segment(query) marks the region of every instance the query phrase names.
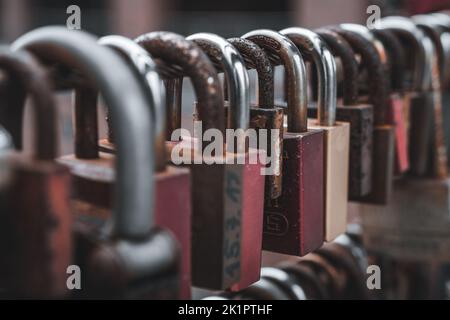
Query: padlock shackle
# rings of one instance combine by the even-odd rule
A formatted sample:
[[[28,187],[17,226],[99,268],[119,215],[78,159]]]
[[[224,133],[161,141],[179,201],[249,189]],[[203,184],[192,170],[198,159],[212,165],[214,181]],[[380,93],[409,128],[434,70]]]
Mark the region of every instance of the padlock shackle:
[[[274,94],[274,72],[273,67],[268,57],[263,49],[251,41],[241,38],[228,38],[227,41],[237,49],[243,58],[246,65],[247,69],[255,69],[258,77],[258,96],[257,105],[259,108],[272,109],[275,107]]]
[[[13,143],[12,145],[12,140],[11,136],[7,130],[2,126],[0,124],[0,154],[3,154],[8,151],[12,149]]]
[[[388,109],[388,101],[389,97],[388,82],[385,76],[383,65],[380,59],[378,52],[373,44],[363,36],[357,32],[344,29],[339,26],[326,27],[340,34],[352,47],[356,54],[361,55],[363,65],[367,68],[370,83],[369,86],[369,98],[374,107],[374,125],[384,125],[386,122],[386,117]]]
[[[136,70],[138,75],[142,80],[144,91],[147,96],[148,105],[152,113],[154,122],[153,126],[155,134],[154,136],[155,140],[154,144],[155,148],[155,170],[159,172],[164,170],[166,166],[166,148],[165,143],[166,119],[165,96],[165,89],[157,70],[156,64],[150,54],[135,42],[128,38],[116,35],[103,37],[98,40],[99,45],[104,45],[114,49],[123,56],[126,60],[130,62],[132,67]]]
[[[287,81],[286,86],[286,91],[288,127],[289,132],[307,132],[307,108],[308,104],[307,93],[307,81],[305,65],[301,54],[295,44],[285,36],[275,31],[264,29],[260,29],[249,32],[241,37],[247,39],[255,43],[266,51],[273,64],[279,64],[280,60],[284,67]]]
[[[415,49],[411,50],[415,53],[413,65],[413,77],[411,85],[411,90],[422,91],[427,89],[427,85],[429,88],[429,80],[431,76],[428,64],[431,59],[430,56],[430,47],[432,47],[430,40],[425,37],[423,32],[408,18],[397,16],[391,16],[380,19],[379,23],[377,28],[391,30],[403,40],[407,42]]]
[[[318,76],[318,84],[317,115],[319,125],[326,126],[334,126],[336,121],[337,80],[336,75],[336,65],[334,57],[324,41],[320,37],[319,35],[305,28],[292,27],[281,30],[280,33],[286,36],[296,45],[300,52],[305,58],[313,60]]]
[[[96,38],[84,32],[78,31],[70,31],[64,27],[43,27],[30,32],[17,39],[12,45],[13,50],[25,49],[31,52],[42,61],[50,61],[79,71],[91,81],[96,84],[111,112],[116,140],[116,182],[114,198],[115,204],[112,217],[112,236],[118,238],[133,239],[137,240],[147,238],[154,225],[154,155],[152,121],[152,116],[147,104],[146,96],[134,73],[125,62],[111,49],[98,45]]]
[[[215,34],[209,33],[197,33],[187,37],[186,40],[193,41],[206,53],[213,63],[217,65],[224,73],[226,81],[228,85],[229,96],[228,97],[230,105],[229,113],[227,121],[227,127],[233,129],[241,129],[245,130],[249,128],[250,114],[249,76],[242,57],[236,48],[230,44],[227,40]]]
[[[343,101],[344,105],[356,105],[358,102],[358,63],[355,57],[355,54],[352,48],[346,40],[337,33],[327,29],[316,29],[315,31],[327,45],[334,56],[339,57],[342,63],[344,83],[343,88]]]
[[[374,29],[370,31],[380,43],[381,42],[384,47],[387,54],[387,58],[389,67],[390,75],[390,88],[394,91],[403,91],[405,88],[404,81],[406,66],[405,62],[406,56],[405,51],[400,41],[395,34],[395,33],[390,30],[384,29]]]
[[[25,101],[27,94],[31,97],[35,109],[34,116],[35,129],[34,156],[37,160],[54,160],[57,155],[57,148],[58,140],[56,128],[56,107],[52,92],[45,72],[31,54],[23,51],[13,52],[3,47],[0,51],[0,69],[11,77],[6,81],[17,81],[18,83],[11,83],[15,88],[12,93],[20,96],[13,97],[14,103],[5,105],[1,109],[0,113],[2,123],[6,130],[12,133],[12,138],[17,149],[22,149],[23,123],[23,114],[25,107]],[[12,94],[8,92],[5,94]]]
[[[166,80],[179,78],[185,75],[191,78],[198,103],[197,106],[199,118],[202,122],[203,130],[214,129],[218,129],[225,137],[225,117],[223,96],[220,82],[216,71],[213,65],[204,52],[192,41],[186,40],[183,36],[169,32],[152,32],[138,37],[135,41],[151,54],[157,61],[159,70]],[[176,69],[172,74],[172,69]],[[172,93],[168,92],[168,96]]]
[[[433,13],[428,16],[434,17],[433,21],[441,28],[440,40],[444,55],[443,54],[444,60],[443,77],[443,81],[442,86],[446,88],[449,86],[450,80],[450,16],[445,13]]]

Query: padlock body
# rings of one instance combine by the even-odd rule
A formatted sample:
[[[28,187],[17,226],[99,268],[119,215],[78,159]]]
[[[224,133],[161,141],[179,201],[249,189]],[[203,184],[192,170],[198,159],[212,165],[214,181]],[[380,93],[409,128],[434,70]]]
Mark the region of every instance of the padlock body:
[[[404,107],[405,109],[404,98],[399,94],[391,94],[389,100],[390,106],[388,110],[387,119],[387,123],[393,125],[395,129],[395,174],[400,175],[406,172],[409,168],[409,160],[407,132],[404,115],[405,114]]]
[[[350,123],[350,149],[349,172],[349,188],[348,192],[350,201],[356,197],[367,195],[371,191],[372,168],[372,146],[373,124],[373,106],[369,104],[360,104],[352,106],[337,106],[336,113],[336,120]],[[311,118],[317,118],[317,105],[312,103],[308,109],[308,116]]]
[[[263,249],[279,253],[302,256],[321,246],[324,238],[324,162],[323,164],[324,155],[323,146],[324,134],[323,130],[308,130],[308,132],[300,133],[284,132],[283,187],[282,197],[271,202],[265,206],[264,219]]]
[[[191,290],[191,213],[191,197],[190,193],[191,187],[190,173],[188,169],[170,166],[166,166],[166,171],[155,173],[156,194],[155,199],[155,221],[158,226],[166,228],[172,232],[180,244],[181,250],[180,273],[180,292],[179,297],[183,299],[189,299]],[[100,153],[100,159],[86,160],[78,159],[71,155],[60,158],[60,162],[70,167],[72,172],[73,190],[72,198],[73,208],[79,220],[95,226],[102,226],[104,222],[110,218],[115,177],[114,170],[114,155],[109,153]]]
[[[69,292],[66,284],[67,276],[66,270],[72,263],[72,216],[69,204],[71,183],[69,170],[61,165],[45,161],[33,161],[23,159],[15,154],[10,160],[12,172],[11,180],[7,190],[2,193],[2,201],[5,206],[1,218],[0,227],[1,249],[4,257],[0,263],[0,281],[9,298],[63,298],[68,296]]]
[[[324,241],[332,241],[338,236],[346,231],[347,225],[348,182],[349,162],[350,124],[346,122],[336,122],[336,126],[318,126],[316,119],[309,119],[310,127],[324,130],[324,140],[323,138],[325,160],[324,169],[325,221],[325,228]]]
[[[250,127],[256,129],[259,135],[259,129],[266,129],[268,140],[266,145],[267,147],[266,153],[275,161],[274,168],[279,170],[273,175],[266,175],[265,192],[265,199],[269,200],[278,198],[282,192],[282,179],[283,157],[283,114],[284,116],[283,108],[277,107],[270,109],[252,107],[250,110]],[[271,129],[279,130],[277,135],[272,135]],[[272,146],[272,141],[273,143],[273,149]]]
[[[361,202],[382,205],[386,205],[390,200],[392,189],[394,169],[395,135],[394,128],[388,124],[384,126],[377,126],[374,128],[373,143],[373,157],[372,190],[369,195],[355,200]]]
[[[428,166],[429,154],[428,150],[430,148],[432,132],[432,125],[434,113],[433,106],[433,97],[431,92],[410,92],[408,95],[410,109],[409,146],[410,171],[413,175],[422,176],[426,174]]]

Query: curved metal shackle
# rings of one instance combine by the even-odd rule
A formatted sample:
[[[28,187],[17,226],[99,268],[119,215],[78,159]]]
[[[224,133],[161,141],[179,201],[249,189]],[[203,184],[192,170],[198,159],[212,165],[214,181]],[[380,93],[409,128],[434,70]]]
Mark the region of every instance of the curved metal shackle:
[[[286,85],[287,91],[287,107],[288,131],[293,132],[307,132],[307,106],[308,102],[307,95],[307,82],[305,65],[300,52],[294,43],[285,36],[275,31],[264,29],[258,29],[245,34],[242,38],[247,39],[255,43],[266,51],[270,57],[276,56],[273,62],[279,63],[280,59],[285,69],[287,81]]]
[[[192,41],[186,40],[183,36],[169,32],[152,32],[138,37],[135,41],[151,54],[156,59],[161,60],[164,65],[157,64],[160,71],[169,67],[174,67],[183,73],[176,77],[185,75],[191,78],[198,104],[197,105],[199,118],[202,122],[203,130],[213,129],[218,129],[223,134],[225,134],[225,117],[223,96],[220,81],[213,65],[201,48]]]
[[[364,36],[360,35],[359,32],[351,31],[347,29],[344,29],[339,26],[326,27],[336,32],[345,38],[349,43],[357,54],[361,55],[363,65],[367,68],[370,83],[369,88],[369,95],[371,103],[374,105],[374,125],[381,125],[385,124],[386,118],[386,114],[388,107],[388,83],[384,73],[383,66],[378,52],[374,45]]]
[[[132,67],[137,71],[138,77],[142,78],[144,90],[148,98],[148,106],[152,112],[154,123],[153,127],[155,132],[154,136],[155,156],[155,169],[158,171],[164,170],[166,163],[165,139],[166,121],[165,94],[165,89],[161,79],[157,71],[157,67],[150,54],[144,49],[131,39],[122,36],[114,35],[102,37],[98,41],[99,44],[113,48],[132,64]]]
[[[25,49],[30,51],[41,60],[54,62],[79,71],[89,80],[96,84],[111,112],[116,140],[116,182],[114,199],[115,203],[112,219],[112,237],[140,240],[147,237],[154,225],[154,161],[152,117],[146,102],[146,96],[134,73],[124,61],[111,49],[98,45],[96,38],[84,32],[78,31],[70,31],[64,27],[43,27],[30,32],[16,40],[11,47],[15,50]]]
[[[321,39],[319,35],[305,28],[292,27],[281,30],[280,33],[288,37],[299,49],[301,54],[311,58],[314,62],[318,76],[318,97],[317,101],[318,115],[318,121],[320,125],[327,126],[331,126],[335,125],[336,119],[337,80],[336,73],[336,65],[334,57],[327,46],[325,42]]]
[[[213,62],[218,63],[224,72],[228,87],[229,93],[230,113],[227,120],[228,128],[235,129],[248,129],[250,118],[250,109],[249,80],[248,73],[243,60],[237,49],[230,44],[227,40],[217,35],[210,33],[197,33],[187,37],[186,40],[194,41],[208,56]]]
[[[445,60],[444,65],[443,79],[444,81],[442,85],[445,87],[448,87],[450,80],[450,17],[448,14],[439,12],[440,13],[433,13],[428,16],[432,16],[434,21],[438,26],[442,28],[442,31],[440,35],[440,38]]]
[[[390,73],[390,79],[391,89],[401,91],[404,89],[404,80],[406,64],[405,63],[406,56],[405,55],[405,50],[402,45],[400,41],[393,31],[385,29],[374,29],[370,31],[382,44],[385,48],[388,58],[388,62]]]
[[[0,121],[7,131],[11,132],[17,149],[21,149],[22,145],[23,120],[22,118],[25,107],[25,98],[28,93],[33,101],[34,112],[35,132],[34,138],[35,140],[34,157],[39,160],[54,160],[57,155],[56,153],[58,140],[56,126],[56,107],[52,91],[48,83],[48,80],[44,71],[32,55],[24,51],[13,52],[5,48],[0,49],[0,70],[11,76],[6,81],[18,81],[18,84],[10,84],[21,88],[20,92],[13,92],[21,95],[19,104],[5,105],[1,102],[0,103],[2,118]]]
[[[253,42],[249,40],[241,38],[230,38],[226,40],[233,45],[239,52],[243,58],[248,69],[255,69],[258,77],[258,98],[257,103],[258,107],[263,108],[270,109],[274,108],[274,72],[273,67],[267,55],[264,50]]]
[[[358,63],[355,57],[355,54],[352,48],[346,40],[337,33],[331,30],[325,29],[317,29],[315,31],[327,45],[333,55],[339,57],[342,62],[344,83],[343,88],[343,103],[346,105],[354,105],[358,103]]]
[[[426,38],[424,34],[410,19],[399,16],[391,16],[380,19],[377,29],[386,29],[394,31],[399,37],[408,41],[412,45],[414,54],[415,54],[414,59],[412,86],[411,90],[426,90],[427,86],[429,86],[431,74],[428,66],[431,59],[432,42]]]
[[[12,140],[10,135],[7,131],[3,126],[0,126],[0,156],[4,154],[3,153],[8,151],[11,150],[12,146]],[[1,185],[1,181],[0,183]]]

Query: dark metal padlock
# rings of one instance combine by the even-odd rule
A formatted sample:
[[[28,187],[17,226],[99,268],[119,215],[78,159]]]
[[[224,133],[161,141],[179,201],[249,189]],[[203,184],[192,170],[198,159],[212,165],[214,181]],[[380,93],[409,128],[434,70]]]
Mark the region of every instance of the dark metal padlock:
[[[31,32],[18,39],[12,46],[16,49],[27,49],[44,61],[80,72],[90,84],[96,85],[109,107],[116,140],[116,182],[114,200],[115,204],[110,223],[94,229],[92,225],[80,222],[77,227],[75,263],[83,270],[83,291],[79,293],[81,297],[96,298],[174,298],[178,297],[179,277],[179,260],[178,245],[170,233],[155,227],[154,216],[154,160],[152,118],[147,102],[146,94],[132,69],[112,50],[98,45],[95,38],[83,32],[74,32],[62,27],[44,27]],[[73,175],[87,173],[92,179],[92,172],[98,172],[91,164],[82,166],[72,166]],[[111,179],[112,171],[103,165],[100,172],[104,174],[103,178]],[[133,101],[133,108],[123,107]]]
[[[191,211],[190,188],[190,174],[189,169],[166,165],[165,134],[166,121],[164,89],[162,85],[162,81],[156,70],[156,66],[150,55],[141,47],[131,40],[120,36],[110,36],[99,39],[99,44],[113,48],[124,57],[128,64],[141,75],[142,85],[148,98],[148,103],[155,121],[155,170],[156,196],[155,219],[156,225],[170,230],[181,245],[180,299],[189,299],[191,295]],[[111,209],[111,193],[112,181],[98,183],[82,180],[77,192],[78,196],[90,210],[80,210],[81,214],[90,216],[94,215],[104,219],[110,215],[103,209]],[[91,124],[91,131],[80,131],[85,134],[96,135],[88,140],[95,142],[97,131],[96,113],[90,114],[95,108],[97,93],[89,88],[77,89],[77,94],[75,99],[77,114],[81,114]],[[110,154],[116,152],[112,140],[100,140],[100,150]],[[104,165],[109,164],[111,168],[114,157],[107,156],[102,159]],[[83,152],[88,154],[90,147],[85,147]],[[79,140],[87,140],[84,136]],[[175,195],[172,191],[177,190]],[[82,128],[83,124],[77,127]],[[110,134],[110,138],[114,135]]]
[[[415,23],[425,34],[432,42],[434,49],[431,58],[428,62],[430,70],[430,89],[432,92],[432,107],[433,111],[432,122],[432,129],[431,144],[429,150],[429,164],[427,168],[427,174],[433,176],[438,176],[444,178],[448,177],[448,161],[443,124],[444,120],[443,118],[442,89],[442,82],[445,71],[445,52],[440,38],[442,32],[434,22],[434,18],[426,16],[413,16],[412,18]]]
[[[372,41],[378,49],[379,54],[385,56],[382,59],[386,66],[387,72],[389,75],[389,86],[390,90],[389,101],[389,109],[387,115],[387,121],[395,126],[395,175],[401,175],[405,173],[409,170],[409,156],[407,124],[408,120],[405,116],[407,114],[403,91],[405,86],[404,84],[405,68],[405,51],[398,37],[390,30],[385,30],[375,29],[370,31],[376,37]]]
[[[265,193],[266,202],[277,198],[282,194],[283,142],[283,117],[284,115],[283,108],[275,106],[274,97],[274,71],[269,59],[264,50],[254,43],[248,40],[241,38],[232,38],[227,40],[240,52],[248,68],[257,70],[258,84],[258,99],[256,105],[252,105],[250,109],[250,127],[256,129],[266,129],[268,141],[266,142],[267,156],[276,162],[269,164],[274,173],[266,176]],[[278,134],[272,134],[271,130],[278,130]]]
[[[349,43],[357,54],[361,55],[362,64],[371,71],[368,74],[370,83],[369,90],[369,101],[374,107],[373,155],[372,166],[372,185],[371,192],[367,195],[353,200],[360,202],[376,204],[386,204],[389,200],[392,188],[392,183],[394,167],[394,127],[387,123],[388,95],[387,80],[383,71],[383,67],[375,47],[367,39],[357,32],[340,27],[332,27],[332,30],[344,37]]]
[[[322,300],[327,298],[327,293],[321,282],[316,275],[313,269],[308,265],[289,262],[284,262],[277,266],[278,268],[287,272],[290,276],[294,278],[297,283],[299,283],[304,293],[307,300]]]
[[[324,207],[325,211],[324,240],[331,241],[341,234],[345,232],[347,224],[348,182],[350,130],[349,122],[336,122],[336,93],[337,85],[335,60],[325,43],[317,34],[309,30],[301,28],[289,28],[279,31],[295,43],[303,55],[308,56],[314,61],[318,76],[317,120],[309,120],[310,127],[323,130],[324,134],[323,146],[324,154]]]
[[[259,274],[261,267],[261,258],[263,223],[264,195],[264,186],[265,178],[262,174],[263,167],[260,161],[252,163],[250,156],[258,155],[258,159],[265,155],[264,150],[255,149],[251,146],[247,146],[245,141],[237,135],[237,148],[228,150],[229,153],[235,153],[240,156],[244,156],[245,163],[242,173],[242,201],[241,224],[241,274],[239,282],[232,286],[232,290],[239,290],[246,287],[259,280]],[[250,127],[250,101],[248,76],[244,62],[237,49],[224,39],[214,34],[199,33],[186,37],[201,47],[208,56],[224,73],[229,92],[228,124],[227,128],[242,130],[242,134]],[[230,141],[226,141],[228,149]]]
[[[371,104],[358,102],[358,64],[353,50],[346,40],[333,31],[325,29],[319,29],[315,31],[320,36],[330,49],[335,57],[339,57],[343,67],[343,95],[342,100],[338,102],[336,109],[336,120],[350,123],[350,141],[349,180],[349,188],[348,192],[350,200],[356,197],[367,195],[371,191],[372,168],[372,147],[373,125],[373,107]],[[311,117],[317,117],[317,108],[308,108],[308,115]]]
[[[31,55],[24,51],[12,52],[4,48],[0,52],[0,68],[5,77],[1,79],[11,89],[4,93],[8,98],[2,94],[0,105],[1,122],[7,129],[11,129],[12,137],[18,150],[22,149],[21,142],[23,126],[22,119],[27,94],[32,98],[34,110],[35,150],[31,156],[21,153],[11,153],[5,160],[2,153],[2,177],[8,180],[2,182],[2,206],[0,220],[1,251],[4,258],[0,261],[0,282],[8,298],[64,298],[70,293],[66,285],[67,267],[72,264],[72,236],[71,232],[72,220],[70,205],[70,173],[67,168],[55,162],[57,141],[56,130],[56,109],[49,83],[45,73]],[[5,164],[10,172],[4,177]]]
[[[222,158],[224,164],[217,164],[209,165],[204,162],[190,166],[192,177],[192,204],[193,208],[192,251],[192,282],[196,286],[214,289],[227,289],[239,281],[241,272],[241,237],[242,188],[244,187],[242,179],[243,165],[226,163],[227,161],[234,163],[236,155],[224,154],[215,156]],[[220,82],[214,67],[206,55],[195,43],[173,33],[161,32],[155,32],[139,37],[136,41],[154,56],[161,61],[160,70],[166,79],[178,78],[186,75],[191,78],[198,102],[197,107],[199,118],[202,122],[203,131],[210,129],[218,129],[223,135],[225,131],[224,103]],[[188,140],[188,147],[182,147],[182,152],[189,152],[190,156],[199,155],[205,146],[192,146]],[[182,114],[177,110],[168,110],[169,114],[173,111]],[[179,128],[181,124],[177,123],[173,128]],[[176,65],[175,71],[170,69]]]
[[[286,111],[288,126],[284,133],[283,142],[283,187],[282,196],[265,206],[263,249],[280,253],[302,256],[321,246],[324,239],[324,171],[323,130],[308,129],[307,118],[307,87],[305,66],[300,53],[293,42],[284,36],[277,32],[269,30],[257,30],[246,34],[243,38],[250,40],[263,48],[276,64],[283,64],[287,77],[287,107]]]
[[[433,107],[433,94],[430,89],[431,81],[431,73],[430,62],[433,58],[433,48],[431,40],[427,38],[424,34],[410,19],[403,17],[388,17],[380,20],[379,28],[391,30],[398,36],[401,41],[414,46],[415,50],[415,54],[410,57],[408,64],[412,70],[411,88],[405,95],[409,117],[409,149],[410,173],[418,176],[422,176],[426,174],[429,161],[429,150],[432,139]]]

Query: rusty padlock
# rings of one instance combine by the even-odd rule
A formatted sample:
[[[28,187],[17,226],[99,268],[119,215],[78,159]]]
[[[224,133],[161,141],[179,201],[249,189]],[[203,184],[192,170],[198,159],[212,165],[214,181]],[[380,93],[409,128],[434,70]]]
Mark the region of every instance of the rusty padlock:
[[[388,42],[390,49],[396,40],[395,35],[391,34],[389,30],[378,30],[378,34],[384,41],[378,40],[375,34],[371,33],[367,28],[361,25],[353,24],[341,24],[340,27],[346,30],[356,33],[365,38],[366,41],[370,42],[377,51],[385,73],[388,77],[384,80],[388,94],[387,105],[385,113],[385,123],[394,127],[394,137],[395,153],[394,151],[395,162],[394,169],[397,169],[397,173],[402,174],[409,168],[409,161],[407,145],[406,141],[407,137],[406,127],[405,123],[402,97],[397,95],[393,95],[391,91],[391,71],[389,65],[389,54],[390,52],[392,57],[392,50],[387,51],[384,44]],[[371,82],[367,80],[363,82],[368,84]]]
[[[392,30],[404,44],[414,45],[415,51],[415,55],[409,55],[407,63],[410,72],[406,74],[410,89],[405,94],[406,109],[409,114],[409,151],[410,173],[420,176],[426,174],[429,161],[429,147],[431,143],[432,131],[433,112],[432,91],[430,90],[431,74],[430,62],[433,58],[433,46],[431,40],[427,38],[424,34],[410,19],[403,17],[387,17],[380,20],[379,29],[385,29]]]
[[[229,93],[228,98],[229,106],[228,110],[227,129],[235,129],[235,134],[229,138],[236,139],[237,146],[233,147],[234,141],[226,141],[228,152],[240,156],[244,156],[244,167],[242,173],[242,200],[241,223],[241,274],[239,282],[232,286],[232,290],[240,290],[259,280],[259,274],[261,267],[261,259],[264,201],[264,186],[265,178],[262,173],[263,167],[260,160],[265,154],[264,150],[260,151],[256,145],[247,146],[245,139],[249,126],[250,106],[249,83],[247,71],[244,62],[237,49],[224,39],[214,34],[198,33],[185,38],[195,42],[208,56],[212,62],[218,66],[219,70],[223,70]],[[250,157],[256,156],[258,161],[254,162]]]
[[[115,130],[117,155],[115,163],[115,173],[109,160],[96,159],[79,163],[61,160],[71,166],[73,175],[92,179],[103,178],[106,183],[110,183],[115,175],[117,182],[114,195],[115,206],[109,223],[95,228],[91,224],[79,223],[77,229],[76,248],[77,252],[75,261],[83,271],[84,289],[81,297],[123,298],[176,298],[178,294],[179,262],[178,245],[171,234],[154,226],[154,170],[152,117],[148,107],[146,94],[132,69],[112,50],[98,45],[95,38],[83,32],[74,32],[62,27],[44,27],[26,34],[13,43],[13,48],[29,50],[42,61],[77,71],[102,94],[110,111]],[[133,108],[123,107],[133,101]]]
[[[321,246],[324,239],[324,171],[323,130],[309,129],[307,122],[307,87],[305,67],[302,57],[295,44],[286,37],[277,32],[269,30],[255,30],[243,36],[243,38],[250,40],[265,50],[271,58],[273,63],[283,65],[288,79],[287,84],[287,107],[286,111],[288,124],[283,137],[283,189],[281,197],[272,201],[265,208],[263,244],[263,249],[280,253],[302,256]]]
[[[408,113],[405,109],[405,104],[403,91],[404,89],[405,59],[405,51],[396,35],[390,30],[375,29],[371,31],[377,40],[380,41],[384,49],[378,46],[380,56],[386,54],[385,62],[387,67],[390,80],[390,91],[389,99],[390,107],[387,116],[387,121],[395,126],[395,175],[401,175],[405,173],[409,170],[408,136],[407,125],[409,120],[405,117]]]
[[[327,45],[335,57],[339,57],[341,61],[343,73],[343,87],[342,100],[338,100],[336,110],[336,120],[350,123],[350,149],[349,172],[349,188],[348,192],[350,200],[356,197],[367,195],[371,191],[372,168],[372,147],[373,125],[373,107],[371,104],[358,102],[358,64],[353,50],[346,40],[333,31],[325,29],[319,29],[315,31],[323,40]],[[317,117],[317,108],[308,108],[308,115],[311,117]]]
[[[301,28],[290,28],[279,31],[295,43],[303,55],[311,57],[314,62],[318,76],[318,81],[317,120],[308,120],[311,128],[324,130],[323,146],[324,150],[324,185],[325,232],[324,237],[325,241],[330,241],[346,231],[347,221],[348,183],[350,130],[350,124],[345,122],[336,122],[336,101],[337,97],[336,88],[336,67],[334,58],[323,40],[315,33],[309,30]]]
[[[3,95],[0,103],[1,123],[14,132],[13,139],[17,142],[22,136],[22,116],[25,106],[25,99],[28,94],[32,98],[34,110],[35,148],[32,155],[17,153],[10,154],[4,159],[2,154],[2,177],[7,179],[6,186],[2,180],[1,238],[2,242],[1,251],[5,258],[0,261],[1,284],[8,298],[63,298],[68,296],[69,291],[66,284],[68,266],[72,264],[72,236],[71,232],[72,220],[70,205],[70,173],[67,168],[55,162],[57,141],[56,124],[56,109],[47,77],[44,71],[30,54],[24,51],[12,52],[3,48],[0,52],[0,69],[7,76],[1,80],[6,81],[12,90],[3,94],[11,94],[10,99],[3,99]],[[8,172],[5,178],[4,165],[8,166]],[[21,143],[15,146],[21,150]],[[2,138],[2,145],[6,142]]]
[[[201,136],[194,145],[182,146],[177,150],[195,158],[199,156],[201,161],[193,163],[190,167],[192,176],[192,200],[193,212],[192,247],[192,279],[195,286],[213,289],[227,289],[239,282],[241,272],[241,239],[242,233],[241,222],[241,215],[243,202],[242,191],[245,183],[242,179],[243,165],[230,163],[236,163],[236,154],[225,153],[225,145],[221,153],[213,155],[216,163],[210,165],[206,162],[212,159],[202,159],[203,151],[208,145],[201,145]],[[161,62],[160,69],[167,79],[179,78],[185,75],[191,77],[198,102],[197,106],[198,117],[202,122],[203,131],[210,129],[215,129],[224,134],[225,130],[224,102],[220,82],[214,67],[206,55],[195,43],[173,33],[161,32],[154,32],[142,36],[135,40]],[[179,128],[181,124],[177,123],[174,127]]]
[[[263,145],[266,150],[267,157],[273,161],[267,165],[274,172],[266,177],[265,194],[266,202],[279,197],[282,193],[283,143],[283,108],[275,106],[274,101],[274,74],[273,67],[263,49],[251,41],[241,38],[232,38],[227,40],[240,52],[246,63],[247,68],[256,69],[258,80],[258,99],[256,105],[251,105],[250,112],[250,127],[258,130],[263,129],[267,130],[267,143],[259,142],[259,145]]]
[[[447,152],[445,144],[445,137],[443,125],[442,83],[445,72],[445,54],[442,42],[440,37],[442,32],[436,24],[434,18],[427,16],[421,15],[419,16],[413,16],[412,19],[415,23],[425,34],[431,41],[433,45],[433,53],[429,62],[430,74],[430,89],[432,92],[432,107],[433,111],[432,120],[432,131],[431,142],[429,150],[429,164],[426,172],[432,176],[438,176],[444,178],[448,176],[448,165]]]
[[[354,199],[355,201],[376,204],[385,204],[389,201],[392,185],[394,162],[394,128],[386,122],[386,117],[388,106],[388,98],[387,81],[383,71],[383,67],[377,52],[373,45],[365,38],[356,32],[338,27],[331,27],[333,30],[345,38],[350,44],[355,52],[360,55],[363,65],[371,71],[368,74],[371,85],[369,87],[369,101],[374,107],[373,155],[372,166],[372,186],[371,191],[368,195]]]
[[[119,36],[110,36],[99,39],[99,44],[110,47],[123,56],[131,68],[135,69],[140,76],[140,80],[148,98],[148,103],[155,121],[154,129],[155,133],[155,170],[156,196],[155,221],[156,225],[170,230],[181,245],[180,299],[189,299],[191,295],[191,211],[190,188],[190,174],[189,169],[166,165],[165,134],[166,115],[165,110],[165,97],[161,79],[156,70],[156,66],[150,55],[141,47],[132,40]],[[98,183],[93,186],[86,187],[86,182],[79,186],[78,197],[89,204],[89,210],[83,210],[82,214],[95,215],[105,218],[109,214],[103,209],[111,209],[111,180],[108,184]],[[90,132],[80,131],[83,135],[90,134],[96,136],[89,139],[82,136],[78,141],[95,141],[97,133],[96,126],[96,114],[89,114],[95,109],[97,93],[89,88],[78,88],[75,100],[77,113],[92,124]],[[102,139],[100,143],[100,150],[110,154],[116,152],[111,140]],[[113,137],[109,126],[109,138]],[[101,196],[97,193],[92,193],[93,189],[99,192]],[[83,128],[82,122],[77,128]],[[109,161],[114,161],[112,157],[108,157]],[[83,150],[89,150],[89,146]],[[173,190],[178,191],[174,195]]]

